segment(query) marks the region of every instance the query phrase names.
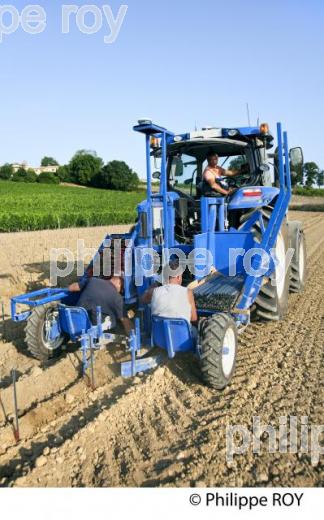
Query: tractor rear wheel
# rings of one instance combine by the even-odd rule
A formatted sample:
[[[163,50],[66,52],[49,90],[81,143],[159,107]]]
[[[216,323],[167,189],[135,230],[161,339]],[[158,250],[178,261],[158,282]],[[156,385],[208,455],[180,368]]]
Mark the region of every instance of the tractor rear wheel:
[[[289,229],[289,240],[290,246],[294,251],[294,252],[291,264],[290,281],[290,292],[298,293],[303,291],[306,281],[307,276],[306,259],[306,246],[304,234],[302,227],[302,223],[298,221],[292,221],[288,223]]]
[[[210,387],[220,390],[226,387],[229,383],[234,372],[237,352],[237,329],[234,321],[229,314],[221,313],[204,320],[200,328],[200,336],[199,340],[200,348],[200,364],[203,381]]]
[[[37,359],[44,361],[57,357],[62,353],[62,346],[66,338],[64,334],[60,330],[59,326],[57,305],[47,304],[35,307],[28,319],[25,330],[25,339],[29,352]]]
[[[278,262],[274,271],[264,285],[263,284],[255,301],[255,315],[261,319],[269,321],[277,321],[282,319],[285,315],[288,309],[288,303],[290,276],[290,267],[286,265],[287,258],[286,257],[287,250],[289,246],[287,221],[284,219],[274,247]],[[268,226],[272,211],[272,207],[266,207],[261,209],[265,230]],[[251,230],[257,243],[261,243],[262,235],[259,221],[253,225]],[[259,210],[253,210],[242,216],[242,226],[254,212]]]

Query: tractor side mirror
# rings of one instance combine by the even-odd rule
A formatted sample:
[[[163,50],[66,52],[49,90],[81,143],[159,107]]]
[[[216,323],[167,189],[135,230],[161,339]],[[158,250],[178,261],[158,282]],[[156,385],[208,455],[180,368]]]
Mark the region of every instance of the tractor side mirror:
[[[290,149],[289,155],[291,167],[294,168],[302,166],[304,162],[302,147],[297,147],[295,148]]]
[[[161,176],[161,172],[160,171],[156,171],[152,174],[152,178],[155,179],[159,180]]]

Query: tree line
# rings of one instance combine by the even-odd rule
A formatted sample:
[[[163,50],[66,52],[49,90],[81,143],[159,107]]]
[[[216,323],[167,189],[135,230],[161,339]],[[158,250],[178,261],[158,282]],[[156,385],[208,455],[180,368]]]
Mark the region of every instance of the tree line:
[[[0,169],[0,179],[9,180],[16,182],[26,182],[30,183],[35,182],[50,184],[58,184],[63,182],[106,189],[125,191],[131,191],[136,189],[139,184],[139,179],[137,173],[132,170],[124,161],[111,161],[105,164],[95,151],[89,150],[78,150],[67,165],[60,166],[54,158],[46,156],[41,160],[41,167],[54,166],[58,167],[56,173],[44,171],[37,175],[33,169],[27,169],[22,166],[16,172],[11,164],[4,164]]]
[[[58,168],[55,173],[45,171],[37,175],[33,169],[21,167],[15,172],[11,164],[4,164],[0,169],[0,179],[11,180],[15,182],[35,182],[51,184],[57,184],[63,182],[78,184],[84,186],[90,186],[105,189],[127,191],[131,191],[138,188],[139,183],[139,179],[137,174],[123,161],[114,160],[105,164],[103,160],[97,156],[96,151],[86,150],[78,150],[67,165],[59,166],[58,162],[52,157],[44,156],[41,162],[41,166],[57,166]],[[309,188],[316,186],[320,189],[324,184],[324,171],[314,162],[306,162],[302,167],[296,168],[292,178],[292,185]],[[230,162],[230,168],[238,168],[243,161],[243,158],[236,158]]]
[[[295,176],[292,176],[292,184],[295,185],[302,186],[307,188],[311,188],[316,185],[320,189],[324,184],[324,170],[321,170],[319,166],[314,162],[306,162],[303,166],[299,168],[295,168]]]

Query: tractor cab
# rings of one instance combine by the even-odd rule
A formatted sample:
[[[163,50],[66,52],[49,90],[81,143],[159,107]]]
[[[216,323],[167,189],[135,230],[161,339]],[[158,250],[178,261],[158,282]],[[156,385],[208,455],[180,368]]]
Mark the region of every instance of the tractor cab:
[[[263,143],[253,139],[249,141],[226,138],[212,138],[200,139],[190,139],[184,142],[170,145],[168,151],[168,167],[167,171],[168,183],[168,191],[176,193],[180,198],[175,202],[176,222],[175,232],[179,242],[187,241],[200,231],[201,225],[201,197],[223,198],[228,206],[232,197],[223,195],[211,189],[208,184],[203,178],[203,173],[207,165],[207,156],[212,153],[218,155],[218,165],[223,168],[237,171],[242,170],[242,174],[238,174],[233,177],[224,176],[217,181],[221,187],[227,190],[232,187],[233,193],[243,187],[256,186],[272,186],[273,180],[270,171],[270,166],[265,161],[264,153],[259,149],[263,148]]]
[[[168,174],[168,181],[169,189],[177,192],[182,196],[188,196],[195,199],[200,199],[205,193],[202,189],[203,173],[207,165],[207,155],[211,153],[217,154],[219,158],[218,165],[226,169],[231,169],[238,170],[244,165],[248,166],[249,174],[243,174],[234,178],[220,179],[224,186],[232,186],[237,188],[245,186],[265,185],[266,179],[262,177],[263,172],[258,168],[263,163],[257,148],[244,142],[225,139],[215,139],[203,141],[191,140],[181,145],[174,145],[169,147]]]
[[[204,210],[206,203],[203,199],[216,198],[220,199],[216,204],[219,210],[215,230],[226,231],[231,226],[237,229],[240,219],[240,210],[251,207],[246,198],[251,199],[251,190],[244,192],[243,188],[256,187],[272,189],[275,183],[274,164],[267,152],[273,145],[273,137],[270,133],[268,126],[229,129],[219,128],[210,128],[184,134],[176,135],[147,121],[140,121],[134,130],[146,134],[147,144],[147,205],[139,207],[139,220],[144,219],[143,210],[147,213],[144,226],[149,236],[151,227],[154,242],[165,243],[165,234],[167,235],[169,248],[177,244],[186,244],[193,245],[195,236],[204,231]],[[232,188],[233,195],[225,196],[211,190],[203,178],[203,173],[207,165],[207,156],[211,153],[218,154],[218,165],[225,169],[242,170],[242,174],[232,177],[226,176],[218,181],[224,189]],[[261,206],[263,191],[254,191],[252,201],[258,201]],[[159,195],[152,191],[151,179],[160,182]],[[270,199],[278,192],[268,192]],[[165,213],[166,219],[162,221]]]

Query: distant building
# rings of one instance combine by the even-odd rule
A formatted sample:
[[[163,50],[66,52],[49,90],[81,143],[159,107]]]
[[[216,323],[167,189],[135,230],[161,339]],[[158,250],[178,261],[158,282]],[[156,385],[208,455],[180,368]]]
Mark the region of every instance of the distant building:
[[[27,163],[25,162],[21,162],[23,163],[16,163],[12,164],[13,170],[15,172],[19,170],[21,168],[28,169]]]
[[[41,174],[39,173],[47,172],[52,173],[56,173],[59,167],[59,165],[52,165],[48,166],[42,166],[35,168],[33,168],[37,175]]]
[[[26,161],[25,161],[21,163],[16,163],[12,164],[13,170],[15,172],[21,168],[34,170],[37,175],[39,175],[44,172],[56,173],[59,167],[59,165],[47,166],[33,167],[28,165]]]

